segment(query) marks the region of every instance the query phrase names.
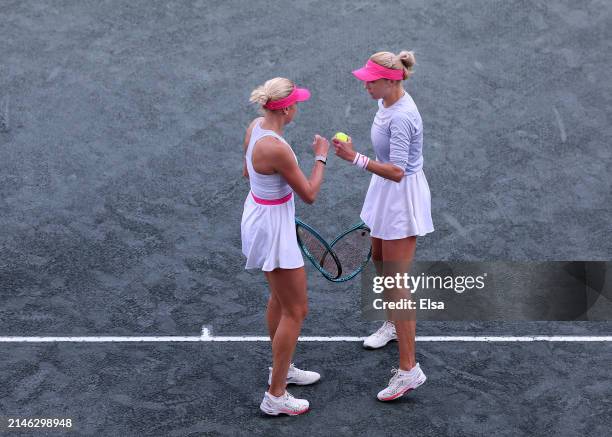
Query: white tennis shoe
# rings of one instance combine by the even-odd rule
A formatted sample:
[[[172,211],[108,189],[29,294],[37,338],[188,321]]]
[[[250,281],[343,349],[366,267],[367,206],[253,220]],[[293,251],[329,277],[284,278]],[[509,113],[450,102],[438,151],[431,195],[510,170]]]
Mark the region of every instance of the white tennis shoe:
[[[312,384],[318,381],[321,377],[319,373],[311,371],[302,370],[298,368],[291,362],[288,372],[286,382],[288,384],[303,385],[307,385]],[[268,385],[271,385],[272,372],[272,368],[269,366],[269,372]]]
[[[393,322],[389,321],[385,321],[381,327],[375,332],[369,336],[364,340],[363,347],[369,349],[375,349],[380,348],[384,346],[389,342],[393,340],[397,340],[397,336],[395,326]]]
[[[420,367],[419,362],[409,371],[398,369],[392,369],[393,375],[389,382],[389,386],[378,393],[377,398],[382,401],[390,401],[398,398],[423,384],[427,379]]]
[[[294,398],[287,390],[281,397],[276,397],[270,394],[266,391],[263,399],[260,405],[260,409],[266,414],[276,416],[280,414],[286,414],[291,416],[303,414],[309,410],[309,402],[304,399],[300,399]]]

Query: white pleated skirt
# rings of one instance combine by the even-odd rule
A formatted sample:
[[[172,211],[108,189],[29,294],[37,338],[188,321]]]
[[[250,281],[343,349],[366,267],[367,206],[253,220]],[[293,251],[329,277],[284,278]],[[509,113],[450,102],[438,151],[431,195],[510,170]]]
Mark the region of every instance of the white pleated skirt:
[[[286,203],[275,205],[264,205],[255,203],[250,191],[244,203],[241,225],[242,251],[247,259],[245,269],[260,268],[264,271],[271,271],[277,268],[290,269],[302,267],[304,263],[301,251],[298,245],[295,226],[295,208],[293,195]]]
[[[399,183],[373,174],[360,216],[371,231],[370,236],[386,240],[402,239],[411,236],[422,236],[434,231],[431,213],[431,197],[429,185],[422,169],[412,174],[404,177]]]

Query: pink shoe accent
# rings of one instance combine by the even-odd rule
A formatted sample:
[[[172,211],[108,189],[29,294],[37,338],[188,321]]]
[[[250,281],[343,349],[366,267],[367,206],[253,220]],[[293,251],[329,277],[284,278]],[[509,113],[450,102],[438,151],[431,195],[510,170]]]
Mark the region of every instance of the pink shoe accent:
[[[306,408],[306,409],[296,412],[289,410],[283,410],[280,412],[290,415],[299,415],[304,413],[308,411],[309,409],[310,408]]]
[[[393,400],[403,395],[408,392],[413,390],[413,388],[409,388],[402,392],[400,392],[390,397],[381,399],[383,401],[388,401]]]

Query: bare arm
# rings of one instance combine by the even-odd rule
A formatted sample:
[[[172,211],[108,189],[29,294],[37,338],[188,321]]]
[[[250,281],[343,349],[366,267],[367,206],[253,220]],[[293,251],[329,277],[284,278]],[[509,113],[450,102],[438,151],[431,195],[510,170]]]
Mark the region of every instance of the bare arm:
[[[309,177],[307,179],[298,165],[292,152],[288,146],[272,136],[260,140],[258,159],[260,157],[268,163],[273,170],[283,176],[287,182],[303,201],[309,204],[314,202],[319,192],[323,179],[325,166],[321,161],[316,161]],[[317,135],[312,145],[315,155],[320,155],[327,156],[329,145],[327,140]]]
[[[384,178],[397,182],[401,181],[405,173],[401,168],[391,163],[382,163],[371,159],[368,164],[366,168],[367,170]]]
[[[382,177],[396,182],[400,182],[404,175],[404,170],[397,166],[391,163],[383,163],[370,159],[370,160],[366,168],[369,171]],[[350,136],[347,142],[340,141],[334,138],[332,141],[336,150],[336,155],[343,159],[352,163],[357,153],[353,149],[353,144]]]
[[[409,160],[409,152],[415,127],[409,115],[405,114],[395,114],[391,120],[389,126],[390,131],[389,148],[389,162],[383,163],[370,159],[365,169],[382,177],[396,182],[400,182],[404,176]],[[352,141],[349,136],[348,142],[343,142],[336,139],[333,140],[337,155],[346,160],[352,163],[357,153],[353,149]]]

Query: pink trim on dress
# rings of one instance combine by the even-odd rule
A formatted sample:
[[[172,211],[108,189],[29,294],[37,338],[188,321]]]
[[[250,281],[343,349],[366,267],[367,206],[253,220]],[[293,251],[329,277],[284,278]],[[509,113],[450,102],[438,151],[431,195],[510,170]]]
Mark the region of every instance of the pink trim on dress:
[[[259,204],[266,205],[278,205],[283,204],[289,201],[292,197],[293,192],[291,192],[285,196],[279,199],[263,199],[256,196],[251,192],[251,194],[255,202]]]

